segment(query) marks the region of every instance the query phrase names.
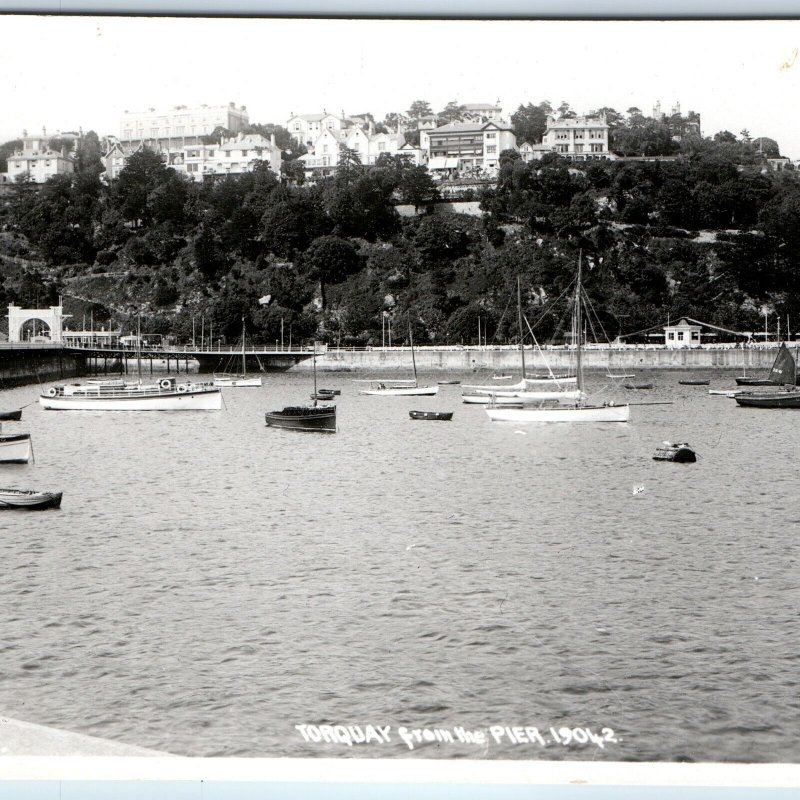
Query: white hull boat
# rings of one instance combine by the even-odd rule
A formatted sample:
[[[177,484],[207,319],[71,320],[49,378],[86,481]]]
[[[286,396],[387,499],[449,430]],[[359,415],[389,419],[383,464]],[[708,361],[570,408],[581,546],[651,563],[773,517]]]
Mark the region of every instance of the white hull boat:
[[[262,387],[262,380],[261,376],[233,376],[215,375],[213,379],[213,387],[223,388]]]
[[[31,457],[31,438],[29,433],[22,433],[20,434],[0,434],[0,463],[28,463]]]
[[[739,389],[737,390],[709,390],[708,393],[710,395],[722,396],[730,398],[734,397],[743,390]]]
[[[386,396],[425,396],[436,395],[438,391],[438,385],[434,386],[393,386],[389,383],[385,384],[377,384],[373,388],[365,389],[359,391],[359,395]]]
[[[46,410],[88,410],[111,411],[141,410],[148,411],[181,410],[220,410],[222,406],[222,394],[220,389],[207,384],[178,383],[172,378],[164,378],[156,385],[126,385],[82,384],[53,386],[39,398],[40,405]]]
[[[575,377],[579,398],[573,401],[573,405],[561,404],[552,400],[543,402],[536,406],[530,405],[521,407],[505,408],[493,406],[485,409],[491,421],[523,423],[528,422],[561,423],[587,422],[592,423],[628,422],[630,417],[630,404],[617,405],[612,401],[602,404],[588,404],[584,402],[583,387],[582,353],[583,345],[583,329],[581,310],[583,301],[581,283],[581,261],[579,257],[572,316],[573,340],[577,342],[575,350],[576,364]]]
[[[556,392],[543,391],[539,392],[479,392],[467,394],[462,394],[462,402],[470,404],[516,404],[549,401],[562,403],[567,402],[574,402],[578,400],[585,399],[586,395],[580,390]]]
[[[491,421],[511,422],[628,422],[630,414],[630,405],[579,406],[574,407],[564,406],[548,406],[521,408],[491,408],[485,410]]]
[[[537,388],[553,387],[574,385],[578,382],[576,376],[566,376],[562,377],[542,378],[526,378],[514,384],[504,385],[463,385],[462,389],[471,393],[484,391],[497,393],[504,392],[513,392],[524,391]]]

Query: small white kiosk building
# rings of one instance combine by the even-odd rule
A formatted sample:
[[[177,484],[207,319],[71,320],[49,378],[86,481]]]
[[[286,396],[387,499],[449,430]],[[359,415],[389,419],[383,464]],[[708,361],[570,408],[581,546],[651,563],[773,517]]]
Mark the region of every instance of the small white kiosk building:
[[[699,348],[701,345],[701,325],[697,324],[693,324],[684,317],[679,320],[676,324],[664,326],[665,338],[665,346],[670,349],[693,348]]]

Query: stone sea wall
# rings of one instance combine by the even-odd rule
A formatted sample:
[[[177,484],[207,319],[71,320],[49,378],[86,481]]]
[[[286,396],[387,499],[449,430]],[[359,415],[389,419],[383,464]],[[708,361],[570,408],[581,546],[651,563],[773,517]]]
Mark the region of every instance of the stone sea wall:
[[[646,369],[719,369],[763,371],[771,367],[777,351],[776,347],[675,349],[649,347],[631,348],[588,348],[583,355],[584,368],[615,372]],[[415,348],[416,369],[421,372],[468,372],[474,370],[517,373],[520,366],[520,350],[513,348],[439,348]],[[410,371],[412,367],[411,353],[409,348],[395,347],[364,350],[329,349],[326,353],[317,356],[317,369],[323,371],[351,371],[355,372]],[[553,348],[542,351],[526,350],[526,371],[546,371],[548,363],[553,370],[563,370],[574,363],[574,354],[565,348]],[[298,363],[292,370],[310,370],[312,365],[310,359]]]

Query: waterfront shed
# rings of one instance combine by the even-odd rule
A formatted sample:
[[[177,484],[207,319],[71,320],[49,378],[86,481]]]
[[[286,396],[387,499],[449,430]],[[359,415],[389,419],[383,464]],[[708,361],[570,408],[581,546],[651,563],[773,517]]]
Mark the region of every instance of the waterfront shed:
[[[665,342],[665,346],[672,349],[687,348],[699,348],[701,345],[701,325],[690,322],[687,318],[683,317],[677,323],[670,325],[664,326]]]

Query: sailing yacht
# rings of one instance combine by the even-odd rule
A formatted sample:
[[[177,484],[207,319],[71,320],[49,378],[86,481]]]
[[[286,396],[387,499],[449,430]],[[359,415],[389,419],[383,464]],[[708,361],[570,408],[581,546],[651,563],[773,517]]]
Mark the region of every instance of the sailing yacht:
[[[215,373],[212,384],[216,387],[228,388],[251,387],[258,387],[262,386],[262,380],[261,376],[248,375],[246,365],[246,334],[244,318],[242,320],[242,332],[241,373],[229,372]]]
[[[517,282],[517,297],[521,368],[521,379],[517,384],[502,386],[476,386],[464,385],[462,393],[462,402],[470,404],[515,404],[546,401],[565,402],[576,401],[585,397],[579,388],[571,389],[570,386],[576,386],[578,379],[574,376],[554,376],[551,371],[549,377],[527,378],[526,373],[521,297],[521,283],[518,275]]]
[[[627,403],[618,405],[613,402],[601,404],[588,404],[581,396],[572,404],[548,402],[516,408],[490,407],[485,410],[491,421],[526,422],[628,422],[630,414],[630,407]],[[578,391],[582,393],[584,384],[582,359],[583,337],[582,310],[582,262],[579,256],[572,320],[573,337],[576,344],[576,379]]]
[[[369,388],[358,391],[361,395],[384,396],[425,396],[436,395],[438,391],[438,385],[430,386],[420,386],[418,380],[411,327],[409,321],[409,338],[414,376],[414,380],[399,380],[377,379],[353,381],[361,383],[365,382],[369,384]]]
[[[769,384],[776,387],[786,385],[788,388],[756,391],[738,391],[733,397],[740,406],[766,408],[800,408],[800,391],[797,387],[796,363],[794,357],[782,342],[768,377]]]
[[[312,397],[314,401],[312,405],[287,406],[280,410],[265,413],[265,421],[267,426],[295,430],[336,433],[336,404],[317,404],[318,394],[316,368],[316,344],[313,356],[314,391]]]

